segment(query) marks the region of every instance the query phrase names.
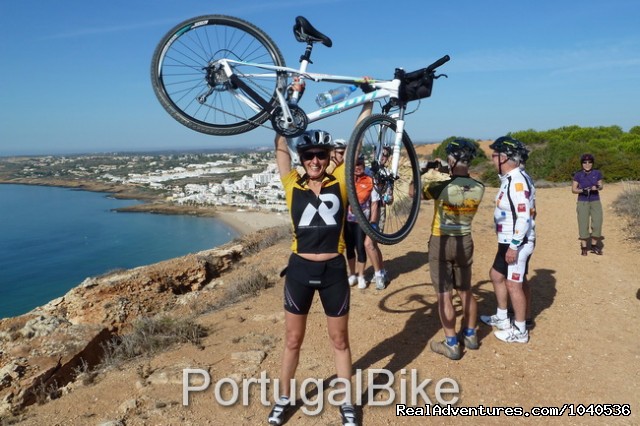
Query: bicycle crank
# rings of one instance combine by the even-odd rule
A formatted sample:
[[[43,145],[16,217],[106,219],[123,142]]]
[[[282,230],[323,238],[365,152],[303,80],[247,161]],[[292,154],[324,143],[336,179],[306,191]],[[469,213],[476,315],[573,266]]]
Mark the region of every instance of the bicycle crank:
[[[274,130],[282,136],[289,138],[300,136],[307,129],[308,123],[308,119],[305,112],[298,106],[294,104],[290,104],[288,105],[292,119],[292,123],[288,123],[285,119],[282,108],[279,106],[274,109],[271,115],[271,122]]]

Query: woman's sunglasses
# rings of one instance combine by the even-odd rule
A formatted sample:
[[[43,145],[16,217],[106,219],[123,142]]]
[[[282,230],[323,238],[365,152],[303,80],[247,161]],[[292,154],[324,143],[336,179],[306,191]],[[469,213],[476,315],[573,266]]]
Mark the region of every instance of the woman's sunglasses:
[[[329,158],[329,152],[324,150],[320,151],[306,151],[301,153],[300,156],[304,161],[309,161],[313,159],[315,157],[319,159],[320,160],[325,160]]]

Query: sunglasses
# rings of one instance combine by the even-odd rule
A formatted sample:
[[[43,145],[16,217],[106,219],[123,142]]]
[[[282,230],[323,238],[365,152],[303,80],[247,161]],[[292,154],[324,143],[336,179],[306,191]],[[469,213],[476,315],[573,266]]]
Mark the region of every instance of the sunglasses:
[[[593,161],[589,160],[584,160],[586,161],[582,161],[582,164],[593,164]]]
[[[313,159],[315,157],[319,159],[317,160],[325,160],[329,158],[329,153],[330,152],[322,150],[324,151],[306,151],[301,153],[300,156],[304,161],[309,161]]]
[[[345,151],[335,151],[335,154],[344,155]]]

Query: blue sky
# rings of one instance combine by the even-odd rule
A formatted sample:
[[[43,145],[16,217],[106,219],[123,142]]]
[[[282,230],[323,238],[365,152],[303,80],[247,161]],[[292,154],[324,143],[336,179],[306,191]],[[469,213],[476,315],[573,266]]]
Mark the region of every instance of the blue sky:
[[[452,60],[440,69],[450,77],[436,81],[432,98],[423,100],[417,112],[408,117],[406,130],[415,142],[438,141],[453,135],[482,139],[524,129],[545,130],[569,125],[590,126],[620,125],[624,130],[640,124],[640,34],[637,23],[640,12],[638,0],[564,0],[560,1],[466,0],[454,1],[410,0],[394,4],[402,5],[401,16],[394,19],[389,1],[367,0],[249,0],[241,1],[159,0],[61,1],[0,0],[0,116],[0,155],[66,153],[207,148],[272,145],[272,132],[259,130],[236,136],[217,137],[200,134],[180,125],[163,110],[152,91],[149,74],[151,56],[160,38],[177,23],[197,15],[227,14],[248,20],[267,32],[282,51],[288,66],[296,66],[304,47],[293,39],[292,28],[296,15],[302,15],[333,40],[333,47],[316,46],[309,71],[390,79],[396,66],[410,71],[425,66],[446,53]],[[348,112],[314,124],[348,139],[356,112]],[[310,95],[301,104],[309,110],[314,104]]]

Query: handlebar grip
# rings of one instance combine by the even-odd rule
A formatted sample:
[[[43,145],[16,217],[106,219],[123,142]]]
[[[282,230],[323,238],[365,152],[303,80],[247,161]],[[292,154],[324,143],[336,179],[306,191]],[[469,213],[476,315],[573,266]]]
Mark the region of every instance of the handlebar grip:
[[[440,66],[444,64],[450,60],[450,56],[449,55],[445,55],[427,67],[427,71],[430,72],[434,70]]]

